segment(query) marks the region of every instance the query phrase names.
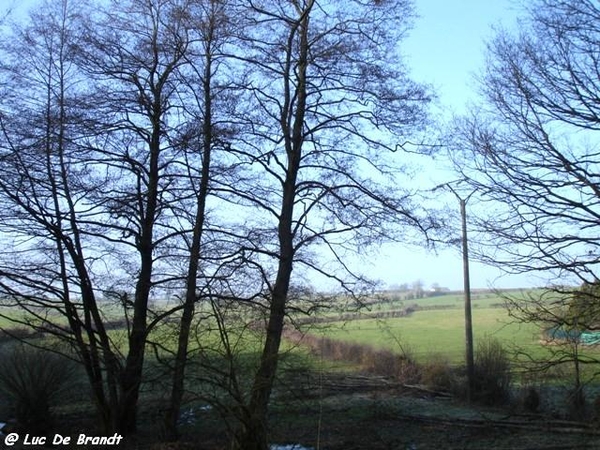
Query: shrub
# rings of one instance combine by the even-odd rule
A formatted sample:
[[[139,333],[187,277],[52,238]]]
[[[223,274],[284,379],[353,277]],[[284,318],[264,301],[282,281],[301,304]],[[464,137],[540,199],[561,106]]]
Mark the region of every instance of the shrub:
[[[505,403],[509,398],[511,380],[510,361],[506,351],[500,342],[494,338],[485,338],[480,340],[477,346],[475,357],[473,388],[473,400],[481,402],[487,405],[495,405]]]
[[[455,391],[458,383],[455,369],[452,366],[447,358],[443,355],[433,355],[426,364],[422,367],[422,374],[421,383],[431,388],[451,392]]]
[[[531,413],[537,413],[540,405],[540,395],[537,389],[531,386],[523,391],[522,396],[522,405],[525,411]]]
[[[415,384],[421,382],[422,370],[421,366],[416,361],[412,349],[406,346],[402,346],[402,353],[398,360],[398,367],[396,372],[396,376],[398,380],[405,384]]]
[[[398,381],[405,384],[411,384],[418,383],[420,379],[420,367],[414,360],[410,351],[403,350],[403,354],[397,354],[389,350],[377,350],[371,347],[363,346],[364,350],[363,365],[367,371],[371,374],[390,378],[394,378]]]
[[[74,364],[57,354],[31,347],[24,344],[17,344],[4,349],[0,355],[1,360],[0,369],[0,393],[9,403],[12,408],[14,416],[21,428],[25,431],[43,434],[48,431],[52,424],[52,409],[74,380],[75,370]]]
[[[593,419],[598,425],[600,422],[600,395],[596,396],[592,404],[593,410]]]
[[[587,405],[585,393],[582,387],[570,389],[567,395],[568,417],[573,420],[584,420],[587,415]]]

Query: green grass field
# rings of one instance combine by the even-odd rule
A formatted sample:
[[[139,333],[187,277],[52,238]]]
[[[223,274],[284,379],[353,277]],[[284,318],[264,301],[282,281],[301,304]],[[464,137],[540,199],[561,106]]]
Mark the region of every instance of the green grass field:
[[[341,340],[371,346],[378,349],[387,349],[399,353],[406,351],[419,362],[426,362],[433,359],[443,357],[453,364],[463,364],[465,356],[465,327],[464,300],[462,295],[444,295],[425,299],[400,301],[389,303],[375,304],[370,307],[371,312],[391,310],[414,304],[422,308],[405,317],[380,319],[367,318],[334,322],[311,326],[307,332]],[[544,358],[548,353],[548,348],[541,344],[540,340],[542,332],[541,325],[533,323],[520,323],[509,316],[502,295],[491,293],[481,293],[472,295],[472,312],[475,347],[478,341],[486,337],[497,338],[509,352],[523,351],[536,358]],[[511,292],[516,297],[532,294],[530,292]],[[597,349],[587,349],[592,353],[600,353]]]
[[[366,345],[378,350],[389,350],[398,354],[406,352],[417,362],[422,363],[441,358],[455,365],[464,365],[465,351],[464,298],[462,294],[451,294],[419,299],[405,299],[397,293],[386,293],[377,297],[360,312],[350,312],[341,306],[347,303],[339,301],[340,309],[331,308],[323,310],[315,319],[327,319],[322,323],[307,323],[302,325],[302,330],[312,335],[323,336],[336,340]],[[542,325],[533,323],[520,323],[510,317],[505,306],[505,294],[480,291],[472,294],[472,309],[475,346],[486,337],[497,338],[509,352],[523,351],[537,359],[547,359],[550,349],[541,343]],[[252,317],[241,320],[235,318],[243,311],[232,310],[232,322],[228,324],[228,341],[234,354],[246,365],[252,365],[262,349],[262,335],[247,326]],[[227,352],[222,343],[215,323],[207,309],[201,326],[194,329],[195,333],[190,343],[190,351],[204,352],[208,358],[224,358]],[[177,320],[160,325],[150,333],[150,340],[159,343],[164,350],[162,357],[168,357],[176,347]],[[306,348],[284,340],[281,351],[293,360],[302,359],[304,365],[311,365],[311,360]],[[125,353],[127,345],[126,331],[123,327],[109,330],[114,346]],[[537,292],[531,291],[512,291],[508,293],[514,298],[525,298]],[[416,304],[416,310],[403,317],[380,317],[402,312]],[[119,317],[118,311],[108,305],[107,312],[108,317]],[[588,348],[584,351],[600,358],[600,349]],[[0,326],[11,326],[10,321],[0,319]],[[16,314],[5,308],[7,314]],[[307,316],[297,316],[303,320]]]
[[[407,317],[388,319],[375,319],[355,320],[343,323],[337,322],[319,328],[319,332],[329,337],[396,351],[409,350],[418,360],[425,360],[443,353],[450,361],[458,363],[463,360],[465,336],[464,325],[464,311],[459,308],[444,310],[418,311]],[[473,309],[473,318],[474,340],[490,335],[506,343],[516,344],[530,348],[538,345],[539,337],[539,330],[538,326],[512,323],[505,310],[494,308]]]

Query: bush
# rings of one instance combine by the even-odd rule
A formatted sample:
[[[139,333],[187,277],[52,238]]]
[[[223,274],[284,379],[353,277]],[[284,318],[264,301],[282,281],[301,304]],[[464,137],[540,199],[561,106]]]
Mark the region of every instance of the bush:
[[[396,378],[401,382],[405,384],[415,384],[421,382],[422,368],[416,361],[412,349],[406,346],[402,346],[402,353],[399,358],[398,363],[398,367],[396,373]]]
[[[570,389],[567,395],[568,417],[573,420],[584,420],[587,415],[587,405],[585,393],[582,387]]]
[[[449,361],[445,356],[440,354],[441,355],[433,355],[427,363],[423,366],[421,383],[433,389],[442,390],[449,392],[454,392],[457,388],[458,383],[455,369],[452,366]]]
[[[372,374],[396,379],[401,382],[407,384],[417,383],[420,378],[420,370],[418,366],[414,361],[410,355],[406,354],[399,355],[387,350],[376,350],[370,349],[368,352],[368,358],[365,356],[365,365],[368,372]]]
[[[52,425],[52,409],[74,380],[75,370],[74,364],[57,354],[31,347],[24,344],[18,344],[4,349],[0,354],[0,394],[9,402],[18,425],[24,431],[42,434],[47,433]]]
[[[494,338],[485,338],[478,343],[475,355],[474,375],[473,386],[473,400],[489,405],[496,405],[504,403],[509,399],[511,379],[510,361],[507,352],[499,341]]]
[[[541,402],[540,395],[538,391],[535,387],[531,386],[525,389],[524,389],[521,395],[521,403],[524,410],[529,413],[537,413]]]

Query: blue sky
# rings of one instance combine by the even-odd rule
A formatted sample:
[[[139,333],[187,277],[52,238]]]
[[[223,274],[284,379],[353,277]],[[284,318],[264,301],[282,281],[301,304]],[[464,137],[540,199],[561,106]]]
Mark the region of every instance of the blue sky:
[[[452,1],[436,0],[415,0],[416,11],[419,16],[408,38],[402,45],[403,52],[406,56],[406,61],[416,79],[433,85],[440,97],[440,101],[446,110],[459,112],[463,110],[467,100],[474,97],[473,75],[482,69],[484,61],[485,42],[494,35],[493,28],[500,26],[511,28],[515,25],[519,9],[514,0],[456,0]]]
[[[469,102],[477,98],[475,75],[483,70],[485,58],[485,44],[494,34],[494,28],[501,26],[510,29],[515,27],[520,8],[514,0],[456,0],[452,1],[434,0],[415,0],[416,11],[419,16],[407,40],[402,43],[402,51],[414,79],[432,85],[438,96],[437,113],[446,118],[466,111]],[[369,273],[389,285],[412,282],[420,278],[427,287],[434,283],[454,289],[463,289],[462,256],[457,249],[438,250],[437,254],[415,247],[406,249],[398,245],[388,245],[383,247],[378,256],[361,262],[369,267]],[[544,281],[530,276],[506,276],[496,269],[471,261],[471,284],[472,288],[501,287],[526,287],[538,285]],[[436,159],[436,163],[427,160],[424,172],[429,179],[445,176],[442,162]],[[453,177],[448,173],[445,181]],[[454,199],[449,196],[450,207]],[[459,206],[456,200],[457,211]]]
[[[520,8],[514,0],[414,0],[418,17],[408,38],[401,44],[401,51],[406,57],[406,63],[415,80],[433,85],[438,97],[436,112],[444,117],[465,111],[468,102],[476,97],[474,75],[482,70],[484,61],[485,41],[493,36],[493,27],[501,25],[513,29]],[[386,245],[378,252],[356,263],[371,276],[379,279],[386,285],[410,283],[420,278],[427,287],[434,283],[454,289],[462,289],[462,262],[460,253],[453,249],[441,251],[436,255],[416,247],[407,248],[396,245]],[[483,288],[492,285],[499,287],[526,287],[539,284],[539,280],[526,277],[501,277],[498,270],[471,262],[471,285],[475,288]],[[29,5],[37,3],[31,0],[0,0],[0,14],[10,5],[15,6],[15,12],[22,13]],[[438,159],[435,166],[429,161],[424,175],[432,179],[445,174]]]

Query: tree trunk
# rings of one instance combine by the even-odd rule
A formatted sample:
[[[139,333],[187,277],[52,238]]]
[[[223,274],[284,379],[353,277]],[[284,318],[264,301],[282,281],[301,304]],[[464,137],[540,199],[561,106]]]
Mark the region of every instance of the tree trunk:
[[[137,406],[143,373],[143,368],[148,329],[147,323],[148,303],[152,284],[154,240],[153,236],[158,200],[158,185],[160,176],[159,161],[162,128],[160,120],[162,116],[160,100],[160,90],[154,93],[154,103],[152,107],[153,131],[149,145],[150,161],[148,171],[148,178],[147,199],[145,203],[146,210],[142,218],[142,227],[137,248],[140,256],[140,271],[136,285],[135,292],[133,317],[126,364],[121,379],[121,401],[119,417],[119,431],[124,434],[131,434],[137,431]]]
[[[281,130],[284,138],[287,160],[285,180],[282,185],[282,201],[278,224],[279,256],[277,275],[272,293],[265,342],[259,365],[252,387],[250,403],[244,419],[242,432],[236,438],[236,447],[243,450],[269,450],[267,416],[269,403],[277,368],[278,360],[294,257],[294,207],[296,195],[296,187],[304,140],[303,129],[306,110],[306,74],[308,63],[308,32],[310,11],[314,2],[309,1],[304,10],[298,10],[299,18],[297,22],[290,30],[290,38],[283,82],[285,100],[281,118]],[[295,36],[299,37],[298,62],[296,68],[292,68],[293,41]]]
[[[291,269],[286,273],[282,273],[283,278],[287,278],[287,286],[282,286],[286,292],[273,295],[265,343],[258,370],[255,377],[252,389],[250,404],[243,419],[243,424],[242,428],[236,437],[235,448],[242,450],[264,450],[269,449],[267,415],[269,401],[277,367],[282,332],[283,328],[287,290]]]
[[[215,23],[211,20],[207,33],[204,74],[202,86],[204,105],[204,121],[202,127],[203,140],[201,149],[202,153],[202,169],[196,204],[196,212],[189,258],[186,285],[186,291],[178,339],[178,347],[175,362],[170,404],[165,417],[166,439],[172,441],[178,438],[177,424],[184,392],[185,370],[187,363],[190,332],[195,309],[196,299],[198,269],[200,264],[202,239],[204,228],[206,205],[209,187],[213,124],[212,123],[212,93],[211,89],[212,73],[212,51],[211,47]]]

